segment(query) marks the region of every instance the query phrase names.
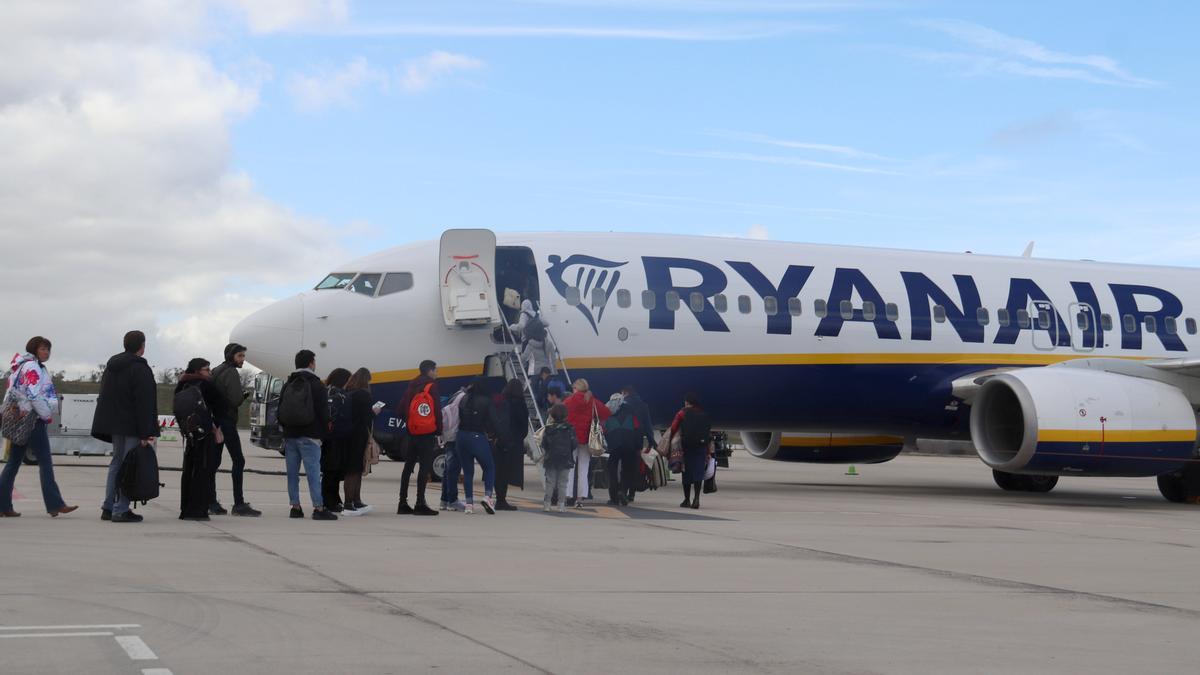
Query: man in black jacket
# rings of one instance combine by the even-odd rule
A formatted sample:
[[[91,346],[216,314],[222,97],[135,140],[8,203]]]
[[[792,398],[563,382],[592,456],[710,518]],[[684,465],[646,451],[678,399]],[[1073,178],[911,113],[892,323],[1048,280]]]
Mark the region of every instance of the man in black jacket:
[[[220,467],[224,449],[228,449],[232,462],[231,474],[234,497],[232,513],[237,516],[256,517],[262,514],[244,500],[243,483],[245,463],[237,423],[240,407],[248,397],[243,390],[240,373],[246,359],[246,347],[232,342],[224,349],[224,361],[212,370],[212,382],[222,396],[224,405],[214,413],[225,440],[215,448],[215,465],[213,469],[214,486],[211,492],[214,498],[209,510],[211,515],[224,515],[228,513],[216,497],[217,493],[215,483],[216,470]]]
[[[135,447],[150,445],[159,435],[156,381],[152,370],[144,358],[146,337],[141,331],[131,331],[124,336],[124,351],[110,358],[103,374],[92,427],[92,436],[100,440],[112,443],[113,452],[106,483],[106,495],[102,507],[102,519],[114,522],[140,522],[143,517],[130,511],[129,499],[118,494],[118,479],[121,466],[128,452]]]
[[[429,359],[419,363],[419,376],[411,381],[398,407],[398,414],[406,423],[409,433],[409,446],[401,481],[401,487],[397,514],[436,516],[438,512],[428,507],[426,500],[426,484],[431,479],[433,463],[439,451],[439,438],[443,433],[440,397],[437,385],[437,364]],[[408,505],[408,486],[414,467],[419,462],[419,470],[417,480],[417,501],[414,509]],[[409,411],[415,397],[427,389],[432,402],[428,410]],[[429,426],[428,430],[419,428],[418,425]]]
[[[283,429],[288,493],[291,507],[290,518],[304,518],[299,493],[299,470],[302,462],[305,469],[313,510],[312,519],[317,520],[337,520],[337,516],[324,507],[320,470],[321,442],[329,433],[330,418],[327,389],[315,372],[315,353],[305,349],[297,353],[294,361],[296,368],[283,386],[279,407],[279,420]],[[308,387],[307,398],[308,410],[293,411],[293,402],[304,399],[304,387]],[[294,414],[307,421],[301,423],[294,422]]]
[[[607,434],[609,445],[608,473],[610,498],[608,505],[626,505],[634,500],[638,474],[640,470],[643,440],[652,448],[657,448],[648,406],[630,385],[622,389],[622,403],[609,422],[614,431]]]

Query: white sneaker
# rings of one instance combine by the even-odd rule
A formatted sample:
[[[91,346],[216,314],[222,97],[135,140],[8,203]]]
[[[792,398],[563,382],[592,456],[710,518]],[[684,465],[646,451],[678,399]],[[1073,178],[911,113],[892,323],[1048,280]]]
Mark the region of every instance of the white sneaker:
[[[550,512],[551,508],[549,504],[544,504],[543,507],[543,512]]]
[[[490,497],[485,497],[481,500],[481,504],[486,512],[489,514],[495,514],[495,509],[493,499]]]
[[[366,515],[373,512],[373,506],[369,505],[363,505],[362,507],[355,509],[358,515]]]
[[[343,509],[341,516],[350,517],[356,517],[361,516],[366,514],[366,510],[360,510],[352,508],[347,507]]]
[[[440,511],[446,511],[450,510],[450,503],[448,502],[443,501],[441,502],[440,503]]]
[[[450,505],[449,510],[454,511],[463,511],[465,507],[465,503],[460,500],[455,502]]]
[[[559,513],[565,513],[566,511],[566,507],[561,502],[557,508],[557,509]]]
[[[463,511],[465,515],[469,515],[475,513],[474,508],[472,504],[464,504]]]

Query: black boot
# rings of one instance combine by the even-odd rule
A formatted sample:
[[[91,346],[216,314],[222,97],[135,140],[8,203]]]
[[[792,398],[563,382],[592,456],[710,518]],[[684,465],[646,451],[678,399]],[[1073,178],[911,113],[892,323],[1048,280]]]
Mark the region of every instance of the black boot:
[[[413,514],[413,510],[408,504],[406,500],[400,500],[398,504],[397,513],[399,515],[409,515]]]

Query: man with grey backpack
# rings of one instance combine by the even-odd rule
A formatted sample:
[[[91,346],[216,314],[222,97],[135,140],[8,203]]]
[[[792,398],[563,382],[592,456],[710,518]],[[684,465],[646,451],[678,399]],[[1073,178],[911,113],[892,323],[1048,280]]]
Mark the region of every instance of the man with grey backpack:
[[[305,349],[297,353],[294,361],[296,369],[289,377],[281,391],[277,417],[283,430],[288,492],[291,518],[304,518],[299,495],[299,469],[303,462],[313,508],[312,519],[317,520],[337,520],[337,516],[325,508],[322,494],[320,461],[321,453],[321,441],[330,433],[330,417],[326,387],[315,373],[315,352]]]

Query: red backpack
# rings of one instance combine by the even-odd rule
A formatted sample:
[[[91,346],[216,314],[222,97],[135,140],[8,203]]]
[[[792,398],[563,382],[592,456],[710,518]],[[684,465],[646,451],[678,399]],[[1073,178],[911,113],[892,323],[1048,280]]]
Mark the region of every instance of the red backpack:
[[[409,405],[407,424],[408,430],[411,435],[427,435],[437,433],[437,421],[435,415],[435,403],[430,391],[434,383],[429,383],[422,391],[414,395]]]

